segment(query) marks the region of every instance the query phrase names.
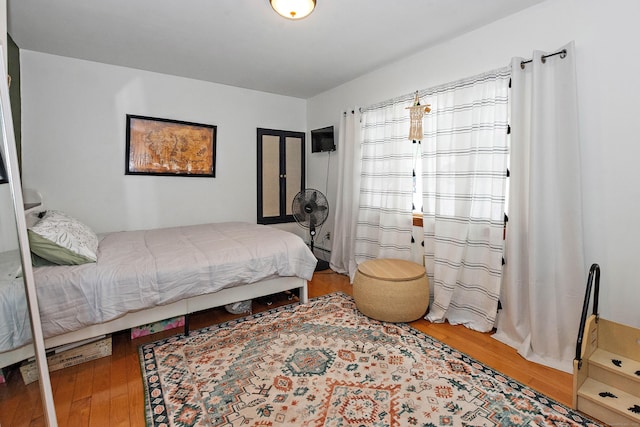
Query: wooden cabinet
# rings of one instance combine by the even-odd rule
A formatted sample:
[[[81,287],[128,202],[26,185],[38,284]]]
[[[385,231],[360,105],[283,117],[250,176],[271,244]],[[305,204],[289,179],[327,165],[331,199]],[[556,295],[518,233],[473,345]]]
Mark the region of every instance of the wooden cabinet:
[[[257,223],[262,224],[269,224],[289,222],[295,221],[291,211],[293,199],[298,192],[304,189],[305,183],[305,132],[298,132],[257,128],[257,177],[258,181],[257,210]]]

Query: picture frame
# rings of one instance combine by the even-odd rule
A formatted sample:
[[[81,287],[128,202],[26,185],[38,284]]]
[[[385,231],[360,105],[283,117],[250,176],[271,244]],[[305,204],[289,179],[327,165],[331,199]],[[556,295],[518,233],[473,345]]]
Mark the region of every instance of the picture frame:
[[[217,126],[168,119],[126,114],[126,152],[125,175],[149,175],[195,177],[215,177]]]

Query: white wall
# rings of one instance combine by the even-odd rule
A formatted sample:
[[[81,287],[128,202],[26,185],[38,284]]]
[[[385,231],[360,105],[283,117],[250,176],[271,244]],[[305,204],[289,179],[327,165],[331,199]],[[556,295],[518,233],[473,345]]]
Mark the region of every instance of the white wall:
[[[98,232],[138,229],[231,220],[256,221],[257,180],[256,171],[256,128],[260,127],[296,131],[306,131],[306,100],[299,99],[176,77],[22,50],[21,55],[22,77],[22,108],[24,187],[39,190],[47,208],[63,210],[85,222]],[[133,176],[124,174],[125,158],[126,113],[217,125],[216,178]]]
[[[637,117],[640,94],[640,59],[637,45],[640,35],[637,19],[640,14],[640,3],[636,0],[549,0],[541,4],[376,71],[308,100],[308,117],[309,129],[337,122],[341,112],[356,106],[364,106],[506,65],[513,56],[530,57],[533,49],[551,51],[575,39],[582,152],[586,262],[600,264],[602,270],[600,312],[605,318],[640,328],[639,303],[640,270],[636,268],[640,230],[638,215],[640,208],[640,169],[637,165],[640,154],[640,121]],[[310,156],[308,185],[323,185],[326,175],[324,159]],[[330,178],[329,195],[331,203],[335,206],[335,182]],[[337,160],[328,174],[333,179],[337,174]]]

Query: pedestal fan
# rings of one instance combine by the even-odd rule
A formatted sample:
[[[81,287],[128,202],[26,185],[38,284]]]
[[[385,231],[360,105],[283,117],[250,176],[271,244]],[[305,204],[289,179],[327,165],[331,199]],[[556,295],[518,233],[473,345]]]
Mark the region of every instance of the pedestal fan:
[[[292,203],[292,213],[297,223],[304,228],[309,229],[310,239],[310,247],[313,254],[314,248],[314,241],[317,231],[317,227],[319,227],[326,221],[329,212],[329,208],[327,200],[323,193],[314,189],[305,189],[296,194]],[[316,271],[324,270],[330,267],[328,262],[323,260],[318,259],[318,263],[316,267]]]

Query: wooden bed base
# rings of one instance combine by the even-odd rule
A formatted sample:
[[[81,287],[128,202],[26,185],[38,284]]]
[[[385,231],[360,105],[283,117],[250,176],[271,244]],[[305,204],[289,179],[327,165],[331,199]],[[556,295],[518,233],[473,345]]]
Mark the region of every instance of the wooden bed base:
[[[163,306],[158,306],[130,313],[108,322],[89,326],[82,329],[45,339],[45,345],[47,349],[71,343],[162,320],[169,318],[188,314],[215,307],[219,307],[235,302],[258,298],[289,290],[299,289],[299,297],[300,303],[306,304],[308,300],[307,280],[297,277],[277,277],[250,284],[237,286],[223,289],[213,293],[185,299]],[[9,351],[0,354],[0,368],[11,365],[34,356],[33,345],[29,344],[22,347]]]

